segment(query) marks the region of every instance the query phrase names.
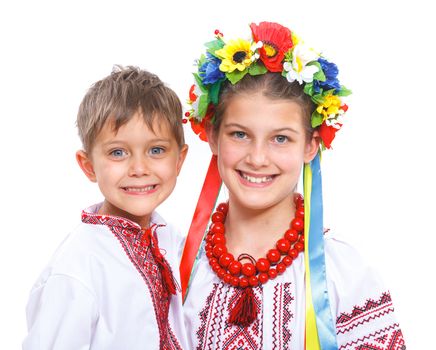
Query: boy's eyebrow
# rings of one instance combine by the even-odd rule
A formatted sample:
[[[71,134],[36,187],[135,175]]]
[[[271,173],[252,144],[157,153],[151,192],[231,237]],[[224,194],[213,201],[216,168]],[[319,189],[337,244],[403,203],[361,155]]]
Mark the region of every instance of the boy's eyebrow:
[[[278,132],[289,131],[294,133],[299,134],[299,131],[291,127],[284,127],[282,128],[274,129],[273,132]],[[233,127],[238,128],[245,129],[248,127],[239,124],[237,123],[230,123],[228,124],[224,124],[224,127],[228,128],[229,127]]]
[[[115,145],[128,143],[128,140],[124,140],[120,139],[118,140],[111,140],[103,143],[102,145],[105,146]],[[166,138],[152,138],[147,140],[147,144],[148,143],[162,142],[170,144],[171,142],[171,140]]]

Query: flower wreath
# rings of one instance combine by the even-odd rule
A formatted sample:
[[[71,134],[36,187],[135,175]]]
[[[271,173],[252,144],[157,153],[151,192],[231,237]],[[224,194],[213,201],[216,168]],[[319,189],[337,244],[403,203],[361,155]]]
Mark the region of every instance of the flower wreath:
[[[264,74],[268,72],[280,72],[291,83],[295,81],[304,86],[304,93],[310,96],[316,107],[311,116],[311,124],[313,128],[318,128],[323,149],[329,149],[336,133],[342,126],[342,117],[348,108],[341,98],[348,95],[352,92],[338,82],[338,67],[307,46],[292,32],[288,28],[276,23],[262,22],[258,25],[252,23],[250,27],[252,35],[251,40],[239,39],[224,41],[223,35],[219,30],[215,30],[216,39],[205,44],[207,48],[206,56],[203,54],[197,62],[198,70],[194,75],[196,82],[190,89],[188,102],[192,108],[185,113],[185,123],[189,120],[193,130],[202,140],[207,141],[205,129],[205,124],[209,119],[213,122],[214,108],[218,103],[222,83],[227,80],[236,85],[247,73],[253,76]]]

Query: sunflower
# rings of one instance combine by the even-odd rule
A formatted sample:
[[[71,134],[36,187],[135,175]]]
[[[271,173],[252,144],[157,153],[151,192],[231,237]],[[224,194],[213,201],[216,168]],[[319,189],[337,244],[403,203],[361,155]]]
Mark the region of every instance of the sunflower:
[[[231,73],[236,69],[240,71],[244,71],[247,67],[251,66],[253,53],[251,49],[251,45],[249,41],[241,39],[231,40],[221,49],[215,51],[215,55],[222,59],[219,69],[223,72]]]

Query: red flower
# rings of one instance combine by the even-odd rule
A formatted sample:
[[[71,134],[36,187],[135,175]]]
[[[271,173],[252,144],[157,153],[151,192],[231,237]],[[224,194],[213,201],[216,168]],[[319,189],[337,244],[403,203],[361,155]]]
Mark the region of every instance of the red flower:
[[[193,84],[190,89],[189,92],[189,99],[191,102],[191,103],[196,101],[197,97],[197,95],[195,95],[194,91],[196,86],[197,85]]]
[[[336,132],[340,129],[338,129],[332,126],[328,126],[324,121],[319,128],[319,133],[324,145],[327,149],[331,149],[331,144],[335,137]],[[343,125],[338,123],[337,125],[340,127]]]
[[[211,120],[214,114],[214,107],[212,103],[209,105],[205,116],[200,123],[194,118],[190,118],[191,127],[195,134],[197,134],[202,141],[208,142],[206,130],[205,128],[207,123]]]
[[[293,47],[291,32],[289,29],[279,24],[270,22],[262,22],[258,25],[252,23],[250,26],[255,42],[261,41],[265,45],[259,50],[260,58],[266,67],[271,72],[281,72],[283,69],[283,60],[286,52]]]

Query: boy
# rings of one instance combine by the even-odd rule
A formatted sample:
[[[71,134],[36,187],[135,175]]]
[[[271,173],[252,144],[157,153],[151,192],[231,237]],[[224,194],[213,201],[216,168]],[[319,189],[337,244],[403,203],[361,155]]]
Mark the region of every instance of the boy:
[[[133,67],[118,67],[111,75],[93,85],[84,98],[79,109],[77,123],[84,149],[76,153],[77,162],[90,181],[97,182],[105,201],[82,212],[82,222],[62,244],[32,290],[27,307],[28,335],[23,344],[23,349],[142,349],[185,349],[180,293],[172,273],[178,276],[177,249],[179,245],[174,232],[154,210],[171,194],[187,152],[181,121],[182,110],[180,101],[174,92],[163,84],[157,76]]]

